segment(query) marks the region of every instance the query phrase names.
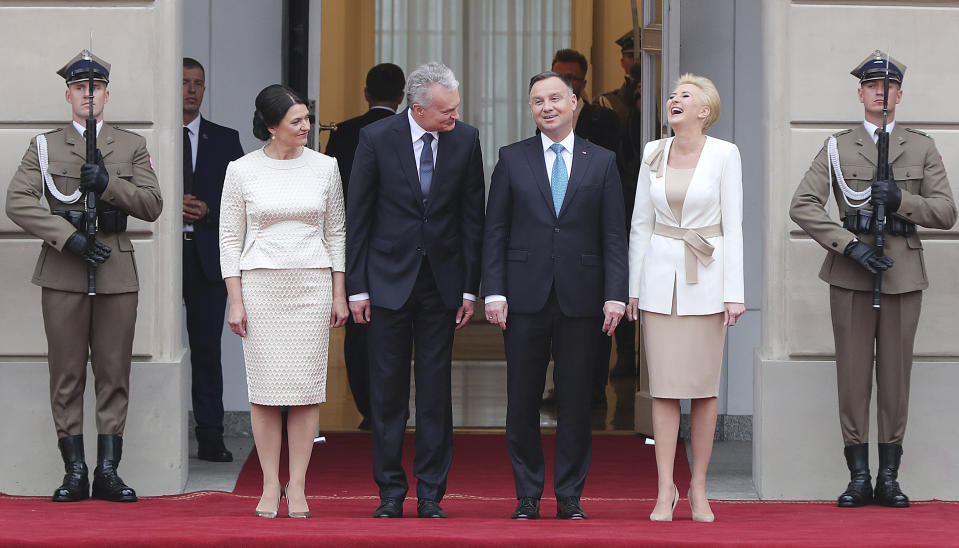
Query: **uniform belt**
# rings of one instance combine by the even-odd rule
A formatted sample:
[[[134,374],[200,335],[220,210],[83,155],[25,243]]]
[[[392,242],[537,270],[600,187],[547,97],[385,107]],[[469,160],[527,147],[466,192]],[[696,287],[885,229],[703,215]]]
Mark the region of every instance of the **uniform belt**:
[[[683,228],[661,224],[657,222],[654,228],[653,234],[683,241],[685,250],[685,263],[686,281],[690,284],[698,283],[698,269],[696,264],[697,260],[705,266],[712,264],[715,260],[712,256],[714,248],[705,238],[723,236],[721,223],[699,228]]]

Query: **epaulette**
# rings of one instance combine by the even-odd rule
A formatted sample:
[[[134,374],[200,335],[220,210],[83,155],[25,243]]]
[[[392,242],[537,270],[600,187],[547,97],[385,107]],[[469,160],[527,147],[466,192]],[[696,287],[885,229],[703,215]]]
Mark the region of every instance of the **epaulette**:
[[[850,132],[854,130],[850,127],[849,129],[845,129],[832,134],[834,137],[838,137],[845,134]]]
[[[59,132],[63,131],[64,127],[59,127],[43,133],[41,134],[46,135],[50,135]]]
[[[907,127],[906,130],[907,131],[921,135],[925,137],[929,137],[929,135],[925,132],[921,130]]]
[[[133,135],[139,136],[140,135],[131,130],[123,128],[118,125],[112,124],[110,124],[113,129],[116,130]]]

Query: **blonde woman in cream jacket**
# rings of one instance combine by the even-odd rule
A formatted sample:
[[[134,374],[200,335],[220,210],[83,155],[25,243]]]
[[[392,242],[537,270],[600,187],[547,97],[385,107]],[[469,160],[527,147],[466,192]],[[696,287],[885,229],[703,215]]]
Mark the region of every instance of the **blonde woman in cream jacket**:
[[[737,145],[704,135],[704,131],[720,117],[720,99],[714,84],[708,78],[687,74],[680,77],[666,104],[667,118],[676,136],[646,144],[638,181],[629,248],[629,291],[628,318],[635,320],[643,309],[642,322],[653,406],[653,420],[659,488],[656,505],[649,518],[654,521],[670,521],[680,495],[673,479],[673,468],[680,418],[680,399],[691,398],[692,475],[688,495],[693,521],[714,521],[704,488],[717,416],[717,401],[726,328],[735,324],[744,311],[741,160]]]

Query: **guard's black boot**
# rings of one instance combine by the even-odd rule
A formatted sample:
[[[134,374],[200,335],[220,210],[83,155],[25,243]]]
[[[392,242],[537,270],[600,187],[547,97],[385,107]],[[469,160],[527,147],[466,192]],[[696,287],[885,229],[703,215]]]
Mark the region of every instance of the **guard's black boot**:
[[[109,435],[99,434],[98,439],[98,464],[94,472],[94,479],[92,493],[93,498],[116,502],[137,502],[137,497],[135,491],[126,485],[117,474],[117,468],[121,459],[122,449],[122,437],[118,435]]]
[[[82,434],[78,435],[66,436],[58,440],[58,444],[64,464],[65,472],[62,485],[53,493],[52,502],[74,502],[88,499],[90,495],[89,473],[87,465],[85,464],[83,438]]]
[[[883,506],[901,508],[909,506],[909,499],[901,490],[897,480],[901,457],[903,451],[901,444],[885,443],[879,443],[879,467],[875,490],[875,502]]]
[[[859,507],[873,503],[873,495],[868,460],[868,444],[857,444],[844,447],[844,452],[851,479],[846,489],[838,498],[838,507]]]

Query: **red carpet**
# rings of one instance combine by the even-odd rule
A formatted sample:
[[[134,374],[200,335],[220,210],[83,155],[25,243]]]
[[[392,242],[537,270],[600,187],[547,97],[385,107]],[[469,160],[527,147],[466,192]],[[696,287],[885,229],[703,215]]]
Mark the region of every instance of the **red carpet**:
[[[646,446],[643,438],[631,435],[594,435],[593,452],[590,471],[583,496],[597,498],[656,498],[656,470],[653,446]],[[516,500],[512,472],[504,435],[500,433],[485,434],[455,434],[454,457],[448,480],[447,497],[501,499],[510,503]],[[372,477],[371,442],[369,434],[349,433],[335,433],[327,436],[328,443],[315,445],[307,478],[309,495],[337,497],[367,496],[376,499],[379,491]],[[234,490],[235,494],[260,496],[262,477],[254,448],[241,473]],[[410,487],[408,497],[415,499],[415,479],[412,475],[415,448],[413,435],[407,434],[404,449],[404,463]],[[544,499],[553,497],[552,484],[552,465],[555,435],[543,435],[543,442],[546,459],[546,485]],[[677,485],[688,485],[689,471],[684,446],[679,444],[675,466]],[[281,458],[281,481],[285,484],[287,464],[285,450]]]
[[[259,494],[259,473],[255,463],[248,463],[233,494],[206,492],[177,496],[143,498],[138,504],[115,504],[97,501],[68,504],[51,503],[47,498],[0,496],[0,546],[221,546],[278,548],[288,546],[545,546],[836,546],[958,546],[959,503],[920,502],[905,510],[880,508],[838,509],[831,503],[713,502],[716,524],[691,523],[688,502],[681,500],[672,523],[649,523],[655,481],[652,448],[633,436],[594,436],[593,462],[582,504],[591,518],[584,522],[562,522],[552,519],[517,523],[506,518],[516,504],[503,435],[457,435],[455,456],[444,506],[451,516],[446,520],[376,520],[369,517],[377,502],[376,488],[371,478],[368,436],[360,434],[332,434],[326,446],[318,446],[311,466],[309,494],[314,519],[261,519],[251,516]],[[684,455],[680,453],[677,480],[683,492],[688,481]],[[555,512],[554,502],[544,497],[542,510],[545,518]],[[406,502],[406,514],[415,513],[415,498]]]

